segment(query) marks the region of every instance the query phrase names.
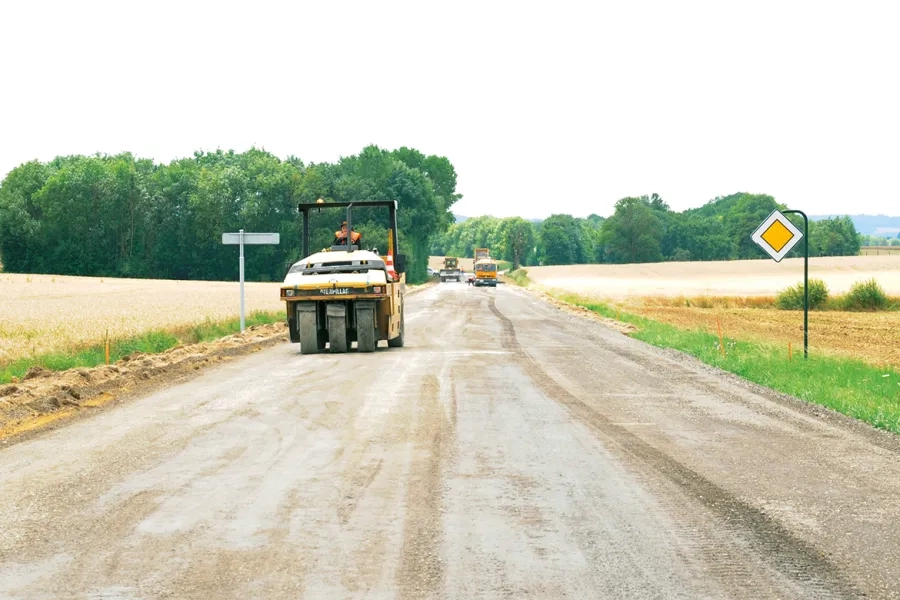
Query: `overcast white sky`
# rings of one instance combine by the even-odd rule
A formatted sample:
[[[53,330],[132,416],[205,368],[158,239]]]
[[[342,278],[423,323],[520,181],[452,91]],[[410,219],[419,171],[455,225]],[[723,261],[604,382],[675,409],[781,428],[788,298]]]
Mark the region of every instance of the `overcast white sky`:
[[[900,39],[898,2],[587,2],[265,2],[92,2],[1,1],[0,17],[0,176],[28,159],[48,160],[59,154],[130,151],[163,162],[204,150],[262,147],[284,158],[291,153],[307,161],[334,161],[371,143],[390,149],[405,145],[450,158],[459,173],[457,214],[543,217],[555,212],[610,214],[617,198],[656,192],[678,211],[736,191],[764,193],[810,213],[900,213]]]

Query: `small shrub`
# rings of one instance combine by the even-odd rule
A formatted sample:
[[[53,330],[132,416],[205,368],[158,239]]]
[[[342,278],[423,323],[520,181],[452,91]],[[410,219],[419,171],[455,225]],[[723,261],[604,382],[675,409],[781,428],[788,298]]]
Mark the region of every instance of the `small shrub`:
[[[849,293],[845,296],[844,305],[845,310],[852,311],[860,311],[869,310],[874,311],[887,309],[890,301],[882,288],[874,278],[866,281],[854,283]]]
[[[804,305],[804,287],[802,282],[781,291],[775,299],[775,307],[782,310],[802,310]],[[827,286],[823,280],[817,279],[811,279],[808,281],[809,287],[809,308],[814,310],[823,308],[827,304],[829,293]]]
[[[516,284],[522,287],[528,287],[531,282],[529,278],[525,269],[520,268],[506,273],[506,278],[512,281]]]
[[[673,255],[673,261],[680,262],[685,262],[692,261],[693,257],[692,253],[688,250],[677,248]]]

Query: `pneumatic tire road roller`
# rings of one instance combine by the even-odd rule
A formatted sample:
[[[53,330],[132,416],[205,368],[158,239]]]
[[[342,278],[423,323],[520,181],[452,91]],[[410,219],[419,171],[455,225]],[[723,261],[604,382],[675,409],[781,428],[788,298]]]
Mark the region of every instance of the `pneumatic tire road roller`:
[[[300,343],[301,354],[314,354],[328,350],[333,353],[348,352],[356,341],[358,352],[375,352],[379,341],[384,340],[389,347],[402,347],[404,343],[404,295],[406,287],[405,257],[399,254],[394,265],[394,252],[397,247],[396,201],[350,202],[299,204],[303,219],[303,253],[306,257],[291,266],[281,287],[281,299],[285,302],[291,343]],[[387,255],[381,256],[374,251],[361,249],[353,242],[360,238],[353,232],[351,208],[356,207],[388,207],[390,215],[390,224]],[[347,234],[343,235],[342,242],[318,253],[309,254],[309,212],[324,208],[346,208]]]

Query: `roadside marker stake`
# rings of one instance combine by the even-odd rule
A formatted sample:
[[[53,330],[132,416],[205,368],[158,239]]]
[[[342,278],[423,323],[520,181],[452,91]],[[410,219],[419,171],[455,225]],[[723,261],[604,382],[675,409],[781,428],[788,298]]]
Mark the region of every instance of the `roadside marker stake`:
[[[722,329],[721,326],[720,319],[717,315],[716,321],[717,319],[717,324],[718,330],[720,347],[722,356],[724,359],[726,355],[725,350],[723,339]]]
[[[756,243],[777,262],[781,261],[796,244],[803,238],[804,245],[804,359],[808,359],[808,324],[809,302],[808,270],[809,252],[809,223],[807,215],[802,210],[787,210],[781,211],[775,210],[764,221],[752,235],[752,240]],[[804,223],[804,233],[800,231],[784,214],[797,214],[803,217]]]

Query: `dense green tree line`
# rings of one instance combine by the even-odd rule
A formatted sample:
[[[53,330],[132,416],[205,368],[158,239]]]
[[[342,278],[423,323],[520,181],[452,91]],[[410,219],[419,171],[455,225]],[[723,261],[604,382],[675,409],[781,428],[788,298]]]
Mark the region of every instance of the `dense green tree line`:
[[[454,223],[450,209],[458,199],[455,169],[445,157],[428,156],[408,147],[390,152],[371,145],[358,154],[333,163],[307,164],[294,157],[282,160],[265,151],[200,153],[162,166],[130,155],[59,157],[48,163],[29,162],[13,170],[0,185],[0,256],[7,271],[22,272],[191,279],[233,279],[238,274],[235,248],[221,245],[221,232],[239,230],[280,232],[280,246],[257,246],[247,249],[246,270],[248,279],[279,280],[288,264],[300,258],[300,222],[296,208],[297,202],[398,199],[401,251],[407,255],[409,281],[424,280],[428,254],[472,257],[475,247],[489,247],[495,257],[520,265],[749,259],[766,257],[749,236],[778,203],[769,195],[739,193],[717,198],[698,208],[675,213],[657,194],[619,199],[610,217],[555,214],[542,221],[485,216]],[[810,252],[812,256],[858,254],[860,245],[891,242],[858,235],[850,217],[838,217],[810,222]],[[384,249],[388,225],[386,211],[354,211],[354,226],[364,235],[364,246]],[[334,209],[312,215],[313,249],[327,246],[343,215]]]
[[[404,148],[391,152],[372,146],[334,163],[308,164],[292,156],[284,161],[263,150],[203,153],[162,165],[130,155],[59,157],[48,163],[28,162],[11,171],[0,185],[0,253],[5,271],[18,272],[188,279],[229,280],[237,278],[237,248],[221,244],[221,233],[237,231],[280,232],[281,245],[247,247],[246,275],[249,280],[281,280],[287,265],[300,258],[301,223],[296,206],[298,202],[397,199],[401,252],[407,255],[408,281],[424,281],[431,239],[449,226],[453,219],[450,208],[460,197],[456,192],[456,172],[448,159]],[[363,234],[363,246],[386,250],[388,220],[386,210],[354,210],[354,224]],[[328,246],[344,215],[336,209],[314,214],[312,249]]]
[[[786,208],[767,195],[739,193],[712,200],[700,208],[675,213],[658,195],[623,198],[616,203],[614,213],[607,219],[594,214],[585,219],[556,213],[542,222],[531,222],[518,218],[500,219],[488,216],[473,218],[453,225],[443,234],[435,238],[432,250],[435,254],[472,256],[474,247],[489,247],[495,257],[527,265],[542,264],[549,265],[595,263],[636,263],[645,262],[752,259],[767,257],[751,238],[753,232],[773,210]],[[859,253],[860,238],[849,216],[810,222],[810,254],[814,256],[835,255],[855,255]],[[803,246],[797,246],[790,256],[799,256]],[[515,246],[512,239],[528,241]],[[799,227],[803,220],[796,218],[795,222]]]
[[[861,235],[860,238],[862,246],[880,246],[882,247],[891,246],[895,247],[900,246],[900,233],[898,233],[897,237],[893,238],[883,236],[871,235]]]

